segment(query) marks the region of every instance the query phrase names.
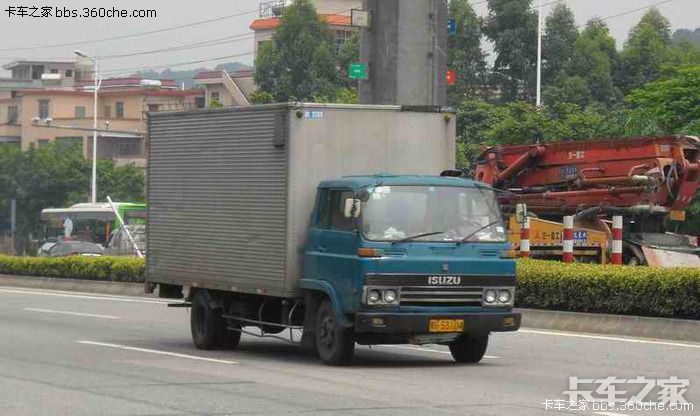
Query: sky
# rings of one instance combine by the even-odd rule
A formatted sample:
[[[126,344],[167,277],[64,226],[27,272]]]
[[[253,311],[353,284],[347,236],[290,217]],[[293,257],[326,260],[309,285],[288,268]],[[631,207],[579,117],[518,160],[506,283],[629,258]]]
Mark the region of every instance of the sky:
[[[219,63],[237,61],[252,65],[253,40],[249,25],[257,16],[260,0],[210,0],[188,1],[158,0],[65,0],[61,1],[47,0],[42,2],[9,0],[2,5],[0,16],[0,65],[18,59],[74,59],[73,50],[78,49],[93,56],[106,56],[100,60],[105,77],[123,75],[151,67],[156,69],[175,64],[174,69],[213,67]],[[82,8],[102,7],[108,9],[113,7],[124,10],[145,9],[155,10],[157,16],[140,18],[98,17],[55,17],[55,10],[48,18],[9,16],[9,5],[19,6],[42,5],[50,4],[54,7],[77,10],[80,14]],[[564,0],[573,10],[580,25],[592,17],[606,17],[656,3],[663,0]],[[700,0],[671,0],[656,7],[670,20],[673,29],[700,27]],[[607,21],[620,49],[629,31],[638,21],[645,11],[640,11]],[[156,30],[212,19],[216,20],[207,23],[144,35],[113,40],[100,40]],[[486,3],[481,0],[473,0],[477,12],[483,15],[487,13]],[[183,45],[188,48],[157,53],[148,51],[179,47]],[[150,52],[134,56],[106,58],[111,55],[131,54],[136,52]],[[543,8],[546,15],[551,9],[551,5]],[[8,76],[7,71],[0,71],[0,76]],[[206,62],[179,65],[194,61]],[[195,44],[207,41],[205,46]],[[546,4],[552,0],[541,0]]]

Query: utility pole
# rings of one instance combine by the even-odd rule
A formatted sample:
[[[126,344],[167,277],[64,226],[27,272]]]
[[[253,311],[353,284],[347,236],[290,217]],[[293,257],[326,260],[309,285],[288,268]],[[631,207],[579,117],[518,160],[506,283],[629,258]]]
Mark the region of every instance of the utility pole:
[[[94,85],[93,90],[94,95],[93,106],[93,134],[92,157],[92,168],[91,191],[91,202],[96,204],[97,194],[97,137],[98,131],[97,127],[98,95],[98,91],[101,85],[101,79],[98,74],[99,68],[97,58],[87,55],[79,50],[75,50],[74,53],[80,57],[92,60],[94,69],[93,74]]]
[[[539,107],[541,106],[541,75],[542,53],[542,1],[538,0],[538,15],[537,38],[537,60],[536,101],[536,106]]]
[[[361,62],[367,63],[369,71],[368,80],[359,80],[359,95],[361,104],[381,104],[415,106],[444,106],[446,102],[447,48],[447,0],[364,0],[363,9],[370,13],[371,27],[362,29],[361,52]]]
[[[15,246],[16,224],[16,199],[12,198],[10,201],[10,229],[11,233],[10,248],[10,254],[14,256],[15,254]]]

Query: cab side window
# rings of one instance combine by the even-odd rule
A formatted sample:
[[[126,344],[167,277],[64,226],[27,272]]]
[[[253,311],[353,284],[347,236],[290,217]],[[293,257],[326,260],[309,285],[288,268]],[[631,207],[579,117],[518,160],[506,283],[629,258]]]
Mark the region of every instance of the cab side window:
[[[352,231],[354,228],[354,218],[345,218],[344,213],[345,200],[353,197],[354,193],[349,190],[338,190],[334,189],[328,190],[326,189],[321,191],[319,198],[319,210],[316,224],[318,228],[332,229],[342,231]]]

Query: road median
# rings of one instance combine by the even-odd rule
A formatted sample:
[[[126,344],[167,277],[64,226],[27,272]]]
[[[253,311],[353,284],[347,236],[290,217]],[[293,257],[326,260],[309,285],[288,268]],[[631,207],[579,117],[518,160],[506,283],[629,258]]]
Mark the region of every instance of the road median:
[[[0,274],[0,286],[50,290],[70,291],[103,294],[131,296],[144,296],[144,283],[138,283],[117,282],[105,281],[46,277],[7,275]]]
[[[523,315],[523,327],[538,329],[648,338],[696,342],[700,342],[700,321],[693,320],[587,313],[530,309],[518,309]],[[37,289],[70,291],[132,296],[144,296],[144,286],[140,283],[113,282],[59,278],[4,275],[0,274],[0,286]]]

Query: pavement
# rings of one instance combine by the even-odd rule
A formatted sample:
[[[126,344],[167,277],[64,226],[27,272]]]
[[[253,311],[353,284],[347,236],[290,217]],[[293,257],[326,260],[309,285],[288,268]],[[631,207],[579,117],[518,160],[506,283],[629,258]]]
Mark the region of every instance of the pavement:
[[[278,340],[244,336],[237,351],[198,351],[192,345],[189,332],[189,311],[185,308],[167,308],[165,300],[143,297],[69,292],[0,286],[0,415],[236,415],[240,414],[271,415],[553,415],[564,414],[605,416],[667,414],[700,415],[700,343],[525,329],[518,332],[492,335],[486,358],[478,365],[456,365],[444,346],[359,346],[351,367],[324,367],[313,355]],[[642,412],[603,408],[563,409],[564,391],[569,389],[569,376],[592,379],[644,377],[648,380],[677,378],[690,380],[683,397],[695,407],[694,411]],[[612,382],[618,391],[634,391],[642,387]],[[601,386],[596,381],[582,390]],[[656,401],[655,390],[646,400]]]

